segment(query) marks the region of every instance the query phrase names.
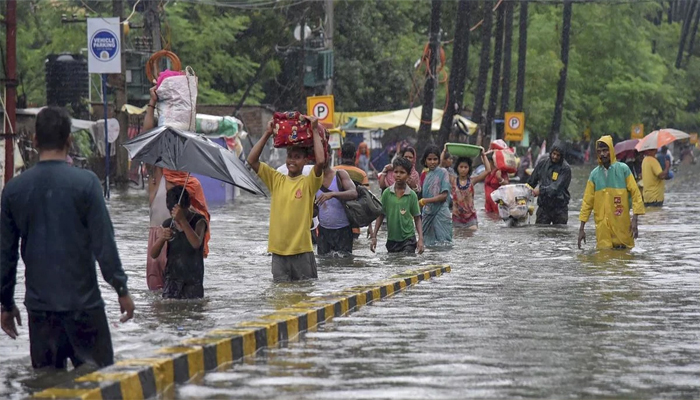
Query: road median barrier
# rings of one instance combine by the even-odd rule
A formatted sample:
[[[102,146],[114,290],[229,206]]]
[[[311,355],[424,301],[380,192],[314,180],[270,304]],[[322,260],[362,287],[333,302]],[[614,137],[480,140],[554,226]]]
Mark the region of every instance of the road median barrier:
[[[67,399],[100,400],[123,399],[136,400],[156,397],[172,389],[174,385],[183,384],[206,373],[242,360],[264,348],[271,348],[297,339],[301,333],[315,330],[318,324],[343,316],[363,306],[390,296],[408,287],[450,271],[450,265],[435,265],[415,270],[410,270],[373,284],[355,286],[331,294],[313,297],[248,321],[241,322],[229,329],[218,329],[208,332],[201,338],[187,339],[175,346],[157,349],[146,358],[121,360],[113,365],[75,379],[58,386],[35,393],[32,397],[38,399]]]

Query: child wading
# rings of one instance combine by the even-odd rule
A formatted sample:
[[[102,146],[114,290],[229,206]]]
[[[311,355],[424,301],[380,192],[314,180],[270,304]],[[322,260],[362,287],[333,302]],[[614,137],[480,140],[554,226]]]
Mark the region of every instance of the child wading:
[[[431,145],[426,148],[422,162],[428,169],[422,187],[423,196],[419,204],[423,207],[422,214],[422,224],[426,245],[431,246],[441,244],[452,243],[452,222],[451,213],[448,206],[447,199],[450,197],[451,187],[449,175],[446,169],[439,167],[440,157],[440,151],[437,146]]]
[[[471,176],[472,166],[472,159],[465,157],[458,158],[456,162],[457,172],[457,176],[451,176],[453,206],[452,211],[452,220],[455,228],[459,227],[473,229],[478,229],[478,223],[476,209],[474,203],[474,185],[483,181],[491,171],[490,165],[482,149],[481,159],[486,169],[480,174],[472,178]]]
[[[168,242],[167,251],[167,260],[164,277],[165,281],[163,292],[163,297],[168,298],[187,299],[200,298],[204,296],[203,282],[204,268],[204,257],[203,242],[208,227],[204,216],[190,210],[191,203],[189,193],[181,186],[175,186],[167,191],[166,202],[172,216],[163,222],[158,238],[152,249],[150,256],[155,259],[159,256],[165,243]]]
[[[292,281],[317,278],[317,269],[308,222],[312,220],[315,196],[323,183],[323,173],[325,166],[325,156],[317,119],[312,118],[315,164],[312,172],[307,176],[302,175],[303,166],[309,162],[309,148],[291,146],[287,148],[286,165],[288,169],[288,175],[283,174],[258,160],[267,141],[273,134],[272,120],[263,135],[250,152],[247,161],[252,168],[266,185],[271,193],[268,251],[272,254],[272,272],[274,281]]]
[[[387,240],[386,247],[388,252],[402,252],[413,253],[417,250],[420,255],[424,250],[422,229],[417,194],[406,184],[413,164],[405,158],[396,158],[392,164],[395,182],[384,191],[381,199],[383,214],[378,217],[371,238],[371,252],[376,251],[377,235],[385,217],[387,221]],[[416,230],[418,234],[418,240],[416,243]]]

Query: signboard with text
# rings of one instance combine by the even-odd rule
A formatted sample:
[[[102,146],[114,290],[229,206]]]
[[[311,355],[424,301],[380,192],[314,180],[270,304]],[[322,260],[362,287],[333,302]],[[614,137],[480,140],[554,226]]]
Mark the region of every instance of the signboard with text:
[[[87,18],[87,25],[88,69],[89,73],[104,74],[114,74],[122,72],[121,57],[121,45],[120,41],[121,35],[120,24],[118,16],[113,18]]]
[[[308,114],[317,117],[320,123],[327,127],[333,127],[334,123],[334,99],[333,95],[329,95],[325,96],[319,96],[307,97],[307,110]]]
[[[505,131],[505,141],[522,141],[523,139],[525,127],[525,116],[523,112],[506,112],[504,117]]]

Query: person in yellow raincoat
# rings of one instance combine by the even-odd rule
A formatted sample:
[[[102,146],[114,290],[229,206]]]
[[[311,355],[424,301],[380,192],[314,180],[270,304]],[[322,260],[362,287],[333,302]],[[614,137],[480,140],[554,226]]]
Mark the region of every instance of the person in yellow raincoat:
[[[596,227],[597,249],[622,248],[632,248],[638,235],[638,215],[643,215],[645,211],[641,194],[633,175],[626,163],[616,162],[612,136],[603,136],[596,143],[599,166],[592,171],[586,186],[579,218],[581,222],[578,239],[578,247],[581,248],[581,242],[585,242],[585,237],[584,227],[593,210]],[[630,218],[630,207],[634,215]]]

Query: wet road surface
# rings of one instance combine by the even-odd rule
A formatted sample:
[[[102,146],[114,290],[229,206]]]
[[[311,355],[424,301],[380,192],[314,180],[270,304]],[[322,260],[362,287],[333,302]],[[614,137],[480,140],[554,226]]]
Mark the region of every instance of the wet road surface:
[[[696,398],[700,396],[700,261],[698,199],[700,184],[697,165],[679,172],[667,186],[666,206],[640,218],[640,238],[632,251],[595,251],[593,221],[587,225],[588,244],[583,252],[576,249],[577,217],[588,168],[576,168],[572,182],[569,226],[557,228],[526,227],[508,228],[480,212],[480,231],[456,231],[454,247],[430,249],[421,257],[388,255],[381,244],[378,254],[371,254],[367,238],[359,239],[353,259],[319,259],[319,280],[300,284],[273,284],[270,272],[270,257],[266,255],[268,201],[243,195],[236,203],[213,211],[211,253],[205,264],[205,300],[196,302],[167,301],[148,291],[144,282],[148,216],[145,194],[134,192],[113,197],[110,206],[120,251],[139,314],[132,323],[118,324],[118,305],[113,290],[101,281],[117,359],[140,357],[156,347],[167,345],[270,312],[306,298],[381,279],[419,265],[449,263],[452,272],[320,327],[281,349],[267,350],[259,358],[221,370],[173,391],[178,398],[450,399],[535,397],[540,398]],[[31,371],[28,355],[28,331],[23,325],[18,341],[0,337],[0,397],[18,398],[67,378],[65,374]],[[17,301],[23,297],[23,277],[18,276]],[[483,187],[476,187],[479,209],[483,203]]]

